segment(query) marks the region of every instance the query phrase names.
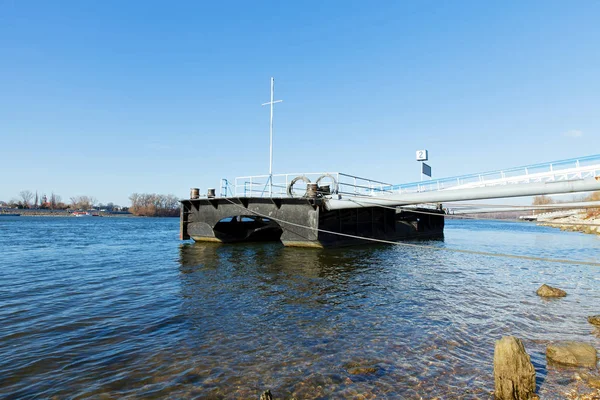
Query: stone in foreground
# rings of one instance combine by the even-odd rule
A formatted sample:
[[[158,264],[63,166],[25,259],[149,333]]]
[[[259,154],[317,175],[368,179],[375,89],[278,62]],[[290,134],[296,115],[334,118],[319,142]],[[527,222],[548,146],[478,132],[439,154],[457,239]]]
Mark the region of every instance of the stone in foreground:
[[[550,285],[543,284],[536,292],[537,295],[543,297],[564,297],[568,294],[566,292],[560,289],[549,286]]]
[[[589,316],[588,319],[587,319],[589,323],[600,327],[600,315],[595,315],[593,316]]]
[[[600,389],[600,378],[597,374],[593,375],[589,374],[582,374],[581,377],[587,385],[591,388]]]
[[[260,397],[260,400],[273,400],[273,397],[270,391],[271,390],[266,390],[268,391],[263,392]]]
[[[595,348],[589,344],[580,342],[573,342],[563,342],[550,345],[547,346],[546,355],[548,360],[555,363],[568,366],[573,366],[595,368],[597,361],[597,353]]]
[[[521,340],[511,336],[506,336],[499,340],[495,343],[494,360],[495,399],[503,400],[521,400],[536,399],[535,391],[536,387],[535,380],[535,370]]]

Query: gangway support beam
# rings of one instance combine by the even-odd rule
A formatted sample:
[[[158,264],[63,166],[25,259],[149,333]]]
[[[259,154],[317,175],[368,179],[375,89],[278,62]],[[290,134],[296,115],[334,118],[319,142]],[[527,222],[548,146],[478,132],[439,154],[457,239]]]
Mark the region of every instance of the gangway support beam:
[[[474,208],[473,207],[467,208],[460,208],[460,203],[452,205],[446,204],[445,206],[452,210],[451,214],[456,215],[463,214],[486,213],[508,212],[515,211],[537,211],[541,210],[546,211],[566,210],[579,209],[600,208],[600,201],[590,201],[588,202],[580,202],[558,203],[543,205],[514,206],[508,207],[504,207],[500,206],[496,207]]]
[[[430,203],[439,203],[451,201],[464,201],[544,195],[584,192],[600,190],[600,175],[594,178],[564,181],[485,187],[428,192],[409,194],[393,194],[374,197],[354,197],[350,196],[339,199],[328,199],[325,206],[330,210],[350,208],[354,208],[358,206],[367,207],[382,206],[397,206]]]

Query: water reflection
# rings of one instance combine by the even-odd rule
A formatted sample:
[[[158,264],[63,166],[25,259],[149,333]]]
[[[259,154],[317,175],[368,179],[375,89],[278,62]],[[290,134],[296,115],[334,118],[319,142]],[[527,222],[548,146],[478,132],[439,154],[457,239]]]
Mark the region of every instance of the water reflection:
[[[372,374],[354,376],[352,381],[367,384],[381,376],[387,369],[386,362],[381,360],[380,352],[357,348],[353,345],[359,337],[370,337],[380,322],[366,320],[363,315],[371,305],[366,291],[382,270],[372,264],[388,247],[378,247],[330,250],[285,248],[279,245],[251,244],[228,246],[199,243],[180,247],[180,276],[185,313],[195,329],[189,341],[207,368],[233,369],[226,376],[227,384],[235,386],[247,385],[251,382],[264,382],[265,387],[276,387],[278,395],[284,397],[294,395],[300,398],[327,396],[350,384],[347,369],[367,368]],[[368,269],[372,275],[368,278],[361,275]],[[382,387],[390,384],[381,380]]]
[[[259,267],[262,272],[275,274],[280,273],[310,277],[321,277],[364,268],[371,266],[372,259],[390,247],[385,245],[360,247],[340,249],[316,249],[288,248],[276,243],[270,244],[246,244],[224,245],[216,243],[187,243],[180,246],[180,257],[181,273],[188,273],[200,268],[214,268],[224,261],[230,264],[245,267],[251,265]]]

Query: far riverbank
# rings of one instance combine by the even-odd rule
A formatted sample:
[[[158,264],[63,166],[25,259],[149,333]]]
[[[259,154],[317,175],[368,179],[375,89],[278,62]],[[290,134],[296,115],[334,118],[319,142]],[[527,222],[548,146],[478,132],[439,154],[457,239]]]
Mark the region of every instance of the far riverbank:
[[[19,214],[20,216],[41,217],[74,217],[73,212],[74,211],[60,210],[28,209],[3,209],[0,214]],[[114,212],[94,211],[94,216],[107,217],[138,217],[133,214],[129,212]]]
[[[588,217],[586,213],[582,213],[574,215],[555,219],[551,221],[540,223],[537,225],[558,228],[564,231],[569,231],[600,235],[600,217]]]

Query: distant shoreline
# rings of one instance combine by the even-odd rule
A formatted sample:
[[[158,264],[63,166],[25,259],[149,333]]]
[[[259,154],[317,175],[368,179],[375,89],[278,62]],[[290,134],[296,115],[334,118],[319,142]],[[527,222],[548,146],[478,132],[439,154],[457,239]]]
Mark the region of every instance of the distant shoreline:
[[[32,209],[9,209],[5,208],[5,209],[0,210],[0,214],[20,214],[20,216],[43,217],[75,217],[71,211],[63,210],[54,210]],[[138,217],[128,212],[117,212],[95,211],[94,213],[101,217],[128,217],[126,218],[134,217]]]
[[[596,217],[587,218],[586,213],[579,214],[561,218],[557,218],[551,221],[543,222],[539,222],[537,225],[558,228],[564,231],[582,232],[583,233],[600,235],[600,218]]]

